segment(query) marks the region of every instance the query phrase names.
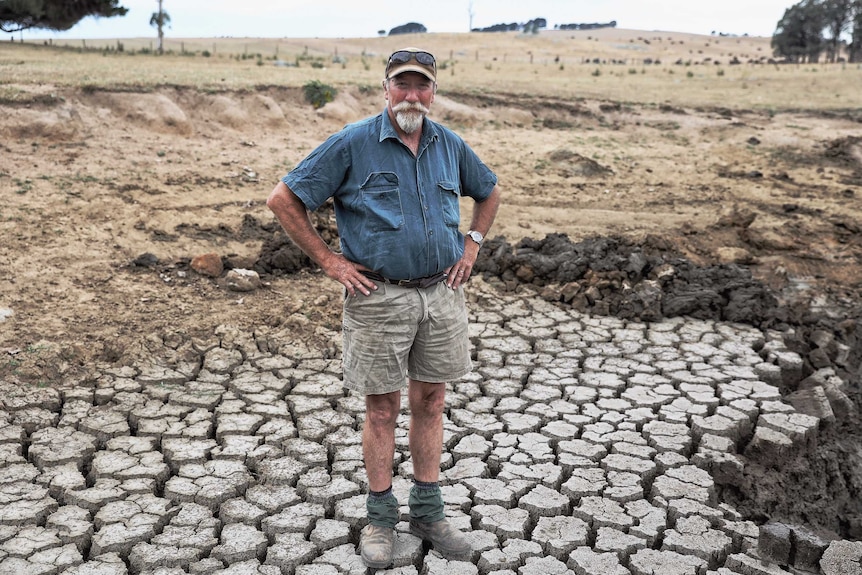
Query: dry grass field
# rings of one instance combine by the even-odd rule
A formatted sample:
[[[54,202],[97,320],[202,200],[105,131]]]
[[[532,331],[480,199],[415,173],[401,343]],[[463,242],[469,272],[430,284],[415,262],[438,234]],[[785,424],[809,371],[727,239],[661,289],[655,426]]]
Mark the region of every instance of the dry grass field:
[[[314,79],[341,86],[377,86],[388,54],[404,45],[417,44],[434,52],[441,63],[440,90],[445,91],[538,95],[574,99],[582,98],[654,105],[666,103],[683,106],[729,106],[773,111],[791,109],[848,110],[862,108],[858,65],[750,66],[751,62],[768,62],[771,57],[770,39],[761,37],[729,37],[607,29],[588,31],[545,31],[535,36],[516,33],[478,34],[446,34],[356,39],[168,39],[165,44],[166,56],[158,58],[140,54],[142,50],[153,50],[152,39],[68,41],[55,44],[73,51],[35,50],[3,45],[4,99],[15,99],[18,90],[30,91],[17,84],[120,89],[152,89],[156,86],[184,86],[209,91],[250,89],[265,86],[297,86]],[[299,66],[273,68],[276,61]],[[94,57],[93,49],[104,50],[104,57]]]
[[[769,65],[769,39],[703,36],[619,30],[585,32],[449,34],[363,39],[170,39],[164,57],[139,52],[152,46],[150,39],[97,42],[69,42],[67,47],[0,43],[0,360],[4,373],[44,383],[78,375],[93,365],[122,363],[173,338],[210,337],[221,324],[247,329],[265,326],[296,330],[325,341],[340,322],[339,286],[312,274],[265,278],[265,288],[244,295],[229,291],[218,281],[188,270],[189,258],[213,251],[237,267],[251,267],[273,227],[264,200],[276,181],[328,135],[347,123],[382,110],[381,82],[386,54],[405,45],[420,45],[438,54],[441,70],[432,116],[459,131],[499,176],[505,199],[493,232],[512,242],[558,232],[575,239],[613,235],[634,239],[659,238],[698,263],[739,262],[783,294],[818,304],[858,302],[862,285],[862,69],[857,65]],[[314,79],[339,90],[334,101],[316,110],[303,97],[303,86]],[[159,258],[157,267],[137,267],[131,262],[146,252]]]

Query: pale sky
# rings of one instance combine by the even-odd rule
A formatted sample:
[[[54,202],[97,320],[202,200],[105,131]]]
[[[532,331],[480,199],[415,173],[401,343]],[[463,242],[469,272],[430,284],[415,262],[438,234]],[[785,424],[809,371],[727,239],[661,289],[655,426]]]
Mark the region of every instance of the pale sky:
[[[470,5],[473,13],[472,24],[474,28],[514,22],[523,23],[535,18],[546,18],[550,30],[556,24],[616,21],[619,28],[649,31],[685,32],[702,34],[721,33],[756,36],[771,36],[786,9],[797,3],[791,0],[471,0],[207,0],[163,0],[164,9],[172,20],[166,35],[173,38],[248,37],[272,38],[347,37],[376,37],[380,31],[410,22],[422,23],[431,32],[468,32],[470,27]],[[149,25],[150,16],[158,9],[158,0],[121,0],[120,4],[130,9],[126,16],[106,19],[86,18],[68,32],[60,33],[38,30],[24,31],[24,39],[51,38],[114,38],[153,37],[155,32]]]

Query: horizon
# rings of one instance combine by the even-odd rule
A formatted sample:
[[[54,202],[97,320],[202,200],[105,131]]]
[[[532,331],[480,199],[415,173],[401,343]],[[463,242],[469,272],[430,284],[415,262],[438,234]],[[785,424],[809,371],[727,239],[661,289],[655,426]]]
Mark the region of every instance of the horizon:
[[[272,3],[261,0],[246,0],[239,6],[229,0],[188,0],[174,7],[171,0],[164,0],[163,9],[170,17],[170,27],[165,30],[166,38],[365,38],[384,36],[394,27],[413,22],[424,25],[429,33],[468,33],[475,29],[510,23],[523,24],[538,17],[546,19],[549,31],[562,24],[603,23],[616,22],[619,29],[653,32],[669,32],[708,35],[771,37],[784,11],[794,4],[787,0],[764,0],[753,5],[747,0],[711,1],[694,5],[684,0],[663,0],[660,7],[635,0],[578,1],[564,0],[535,0],[528,5],[512,0],[440,0],[430,6],[426,3],[389,0],[366,0],[361,7],[349,0],[322,2],[310,0],[290,0],[283,2],[280,10],[273,12]],[[66,32],[35,29],[10,34],[14,39],[35,40],[56,39],[60,40],[153,38],[157,31],[149,25],[150,16],[159,8],[156,0],[120,0],[120,4],[130,10],[125,16],[110,18],[87,17]]]

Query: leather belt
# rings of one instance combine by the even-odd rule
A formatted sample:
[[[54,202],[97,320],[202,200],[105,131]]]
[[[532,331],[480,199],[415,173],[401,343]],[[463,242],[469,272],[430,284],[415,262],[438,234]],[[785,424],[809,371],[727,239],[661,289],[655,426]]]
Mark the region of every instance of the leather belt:
[[[421,278],[413,279],[392,280],[372,271],[360,270],[361,273],[372,280],[395,286],[407,288],[425,288],[430,287],[444,280],[448,275],[444,272],[440,272],[434,275]]]

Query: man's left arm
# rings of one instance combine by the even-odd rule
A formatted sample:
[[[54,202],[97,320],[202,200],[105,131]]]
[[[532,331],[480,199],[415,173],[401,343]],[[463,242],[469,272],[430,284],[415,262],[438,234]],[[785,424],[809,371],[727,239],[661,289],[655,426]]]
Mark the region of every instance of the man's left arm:
[[[494,221],[500,203],[501,193],[499,185],[495,185],[490,195],[482,201],[475,204],[469,229],[480,232],[483,236],[487,236]],[[464,253],[459,261],[446,271],[448,275],[447,286],[455,290],[469,280],[472,270],[478,256],[480,245],[470,238],[465,236],[465,242]]]

